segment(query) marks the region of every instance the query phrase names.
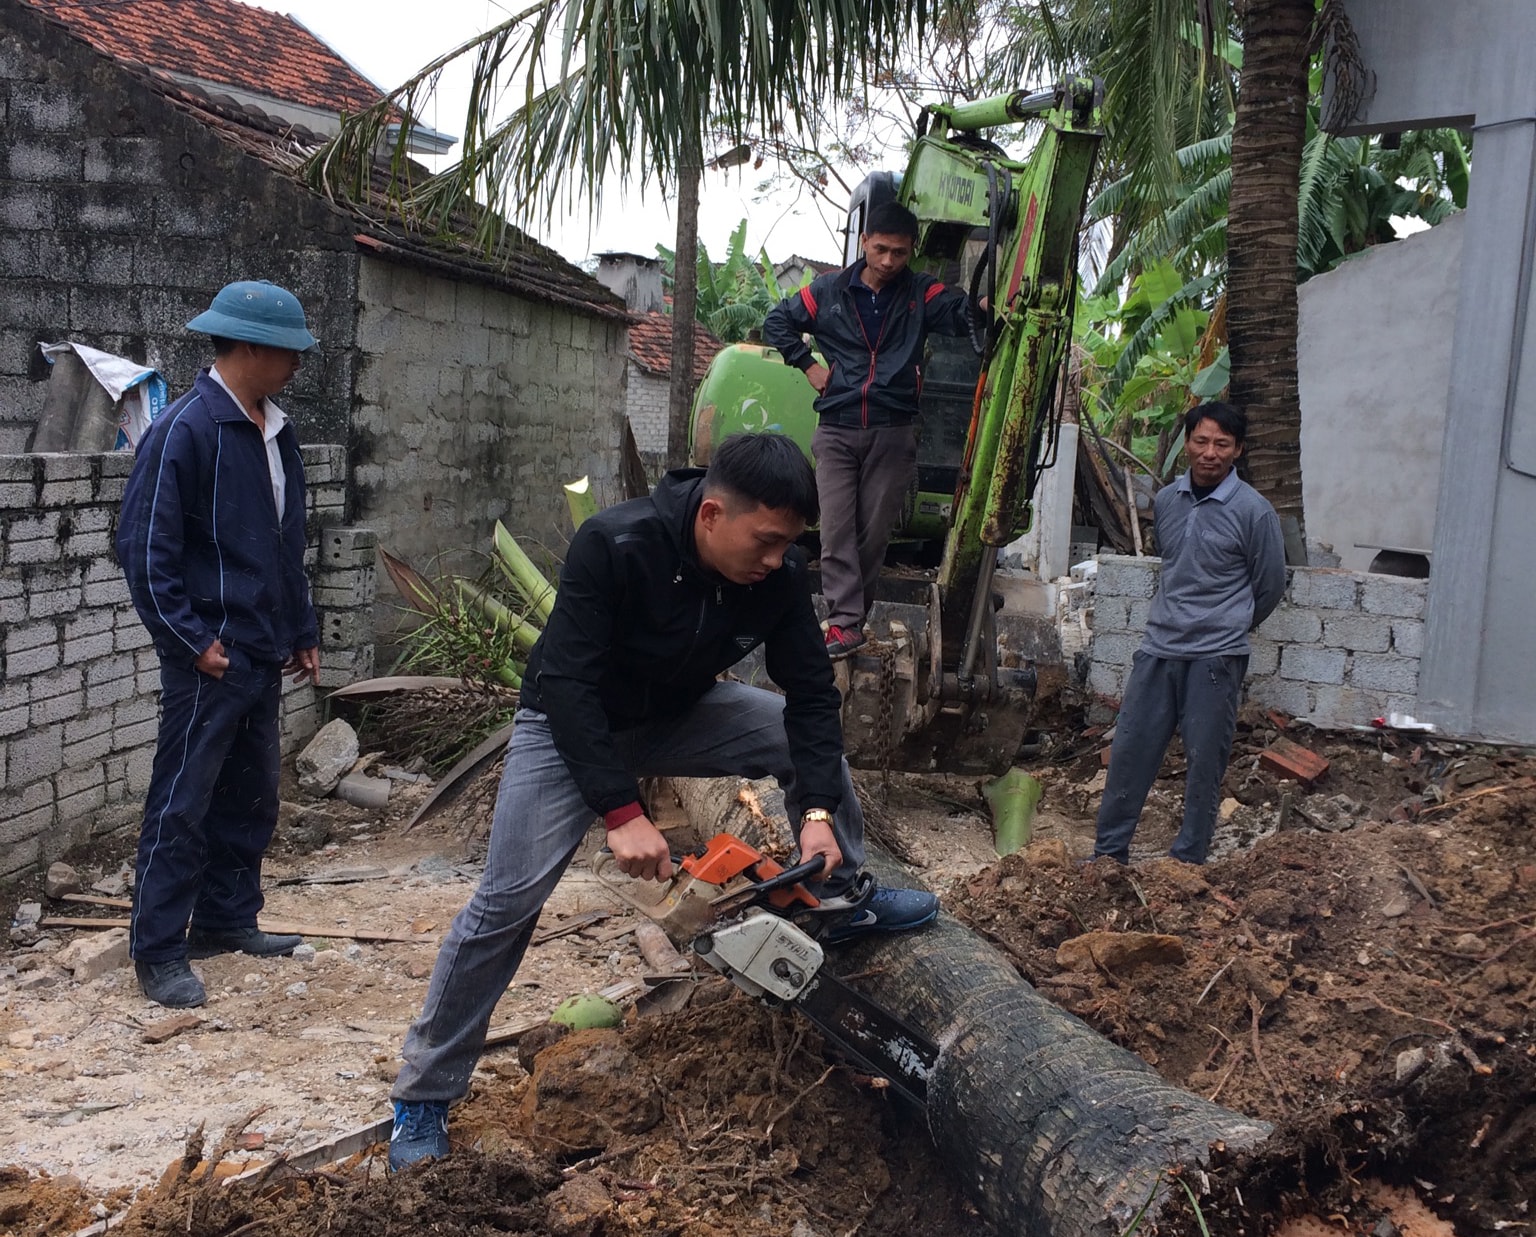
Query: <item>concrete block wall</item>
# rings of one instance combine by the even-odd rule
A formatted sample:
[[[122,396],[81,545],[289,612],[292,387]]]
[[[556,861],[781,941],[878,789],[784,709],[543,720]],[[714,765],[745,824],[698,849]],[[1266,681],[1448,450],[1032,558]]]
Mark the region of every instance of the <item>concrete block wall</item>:
[[[590,475],[600,507],[615,499],[624,401],[625,324],[527,300],[485,284],[463,282],[385,259],[363,256],[359,278],[357,387],[352,461],[353,519],[377,530],[380,546],[430,574],[435,565],[472,574],[483,570],[497,518],[526,543],[543,543],[552,559],[562,557],[570,527],[562,484]],[[375,616],[381,639],[401,624],[398,597],[382,597]]]
[[[0,456],[0,881],[15,877],[102,833],[137,823],[152,764],[158,722],[159,662],[133,607],[111,548],[119,505],[133,461],[128,453]],[[343,511],[346,475],[345,450],[335,445],[304,447],[311,535],[312,579],[322,627],[322,687],[372,673],[371,635],[342,648],[327,642],[327,633],[371,612],[374,590],[372,534],[366,530],[337,527]],[[285,749],[308,737],[319,722],[315,688],[285,686],[283,729]]]
[[[630,359],[627,364],[626,411],[639,449],[648,466],[656,466],[665,458],[667,447],[670,393],[669,379],[649,373]]]
[[[1252,650],[1245,690],[1247,699],[1323,726],[1363,725],[1391,712],[1416,713],[1427,581],[1336,569],[1295,568],[1282,603],[1250,639]],[[1093,694],[1117,703],[1122,697],[1135,651],[1140,647],[1161,564],[1155,557],[1101,556],[1094,588],[1092,645],[1088,685]]]
[[[26,452],[43,402],[47,369],[36,344],[70,339],[154,366],[165,374],[175,397],[213,357],[207,339],[187,333],[184,323],[207,307],[213,293],[230,280],[265,278],[288,287],[302,299],[321,347],[310,355],[282,400],[306,441],[345,441],[350,411],[353,305],[356,289],[355,226],[302,186],[225,142],[209,128],[24,4],[6,3],[0,29],[0,115],[6,138],[0,145],[0,453]]]

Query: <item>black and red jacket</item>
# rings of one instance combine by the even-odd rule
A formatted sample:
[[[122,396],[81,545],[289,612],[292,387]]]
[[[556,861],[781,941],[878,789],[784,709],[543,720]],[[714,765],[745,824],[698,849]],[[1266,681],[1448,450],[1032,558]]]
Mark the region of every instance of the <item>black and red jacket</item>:
[[[948,287],[930,275],[907,268],[894,281],[891,301],[877,339],[868,339],[849,284],[866,267],[863,259],[852,266],[818,278],[804,288],[780,301],[768,314],[763,327],[763,341],[780,352],[786,362],[806,371],[815,361],[802,336],[812,334],[830,371],[827,387],[814,403],[822,424],[867,428],[908,424],[917,417],[926,333],[962,335],[968,331],[968,296]]]

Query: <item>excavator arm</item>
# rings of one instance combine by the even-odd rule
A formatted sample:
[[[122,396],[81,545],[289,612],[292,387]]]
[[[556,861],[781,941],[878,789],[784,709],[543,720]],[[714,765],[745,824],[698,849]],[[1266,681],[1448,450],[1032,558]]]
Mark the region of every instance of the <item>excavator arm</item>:
[[[916,493],[903,532],[920,543],[942,542],[942,557],[922,601],[887,598],[877,610],[868,647],[838,665],[847,755],[855,765],[998,773],[1013,761],[1029,719],[1033,673],[999,665],[994,572],[999,550],[1027,530],[1036,480],[1053,459],[1057,435],[1054,386],[1070,341],[1079,230],[1100,142],[1101,82],[1079,76],[1038,94],[1016,93],[927,109],[904,175],[875,173],[856,189],[850,206],[845,261],[855,261],[866,213],[882,200],[896,199],[914,212],[920,226],[912,265],[969,291],[974,308],[969,341],[930,336],[918,413],[920,437]],[[739,343],[717,356],[695,402],[692,440],[695,462],[706,463],[713,444],[733,432],[771,429],[791,434],[808,453],[816,419],[809,385],[770,348]],[[1016,160],[982,134],[1022,122],[1039,132],[1033,151]]]

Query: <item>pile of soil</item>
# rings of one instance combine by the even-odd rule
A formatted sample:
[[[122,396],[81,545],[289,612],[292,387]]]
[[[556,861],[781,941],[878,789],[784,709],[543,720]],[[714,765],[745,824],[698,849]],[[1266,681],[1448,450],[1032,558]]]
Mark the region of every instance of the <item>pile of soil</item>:
[[[116,1232],[131,1237],[248,1232],[374,1237],[414,1224],[444,1234],[510,1233],[554,1237],[671,1233],[693,1237],[811,1237],[856,1232],[873,1237],[962,1237],[975,1231],[975,1214],[937,1168],[920,1125],[867,1080],[826,1063],[820,1038],[803,1022],[748,1001],[722,980],[702,980],[682,1014],[632,1021],[624,1029],[575,1032],[537,1054],[533,1076],[479,1082],[452,1119],[453,1157],[387,1177],[372,1156],[331,1171],[296,1172],[281,1165],[223,1184],[207,1171],[228,1149],[190,1146],[187,1160],[131,1209]]]
[[[1330,828],[1274,831],[1247,850],[1197,869],[1165,858],[1125,868],[1109,860],[1074,864],[1058,842],[1043,842],[986,870],[953,890],[947,904],[964,922],[1005,951],[1028,982],[1111,1040],[1138,1054],[1172,1083],[1277,1124],[1272,1146],[1359,1151],[1344,1178],[1370,1161],[1380,1173],[1419,1189],[1466,1234],[1529,1225],[1528,1202],[1536,1193],[1536,774],[1532,761],[1502,757],[1479,762],[1499,775],[1473,791],[1455,785],[1437,809],[1418,803],[1411,821],[1330,819]],[[1403,785],[1376,786],[1377,810],[1401,807]],[[1322,815],[1328,795],[1297,796],[1295,807]],[[1341,779],[1361,801],[1373,795],[1369,785]]]

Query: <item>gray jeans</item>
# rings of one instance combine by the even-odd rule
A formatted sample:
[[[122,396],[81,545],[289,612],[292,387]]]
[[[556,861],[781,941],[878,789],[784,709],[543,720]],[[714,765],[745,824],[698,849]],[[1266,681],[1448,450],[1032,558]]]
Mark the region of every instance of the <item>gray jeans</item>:
[[[871,429],[818,425],[812,439],[820,512],[821,574],[829,624],[847,628],[860,627],[873,604],[876,585],[888,544],[900,515],[916,469],[916,427],[912,424]]]
[[[498,793],[485,868],[477,891],[454,919],[438,956],[422,1012],[408,1032],[403,1049],[404,1064],[391,1093],[396,1100],[447,1102],[464,1094],[480,1054],[494,1008],[515,976],[540,913],[594,819],[554,745],[545,714],[522,709],[508,748]],[[783,698],[766,690],[720,681],[682,717],[654,723],[615,735],[621,756],[636,776],[774,776],[783,787],[791,821],[799,821],[794,774],[783,724]],[[864,863],[863,818],[845,761],[841,805],[834,816],[834,833],[843,855],[843,866],[826,881],[830,889],[846,884]]]
[[[1138,650],[1118,717],[1105,789],[1097,819],[1095,856],[1109,856],[1126,863],[1139,816],[1176,727],[1182,734],[1187,766],[1184,811],[1181,827],[1168,854],[1194,865],[1204,863],[1210,846],[1219,807],[1220,788],[1232,749],[1240,690],[1249,659],[1246,655],[1223,656],[1185,661],[1161,658]]]

